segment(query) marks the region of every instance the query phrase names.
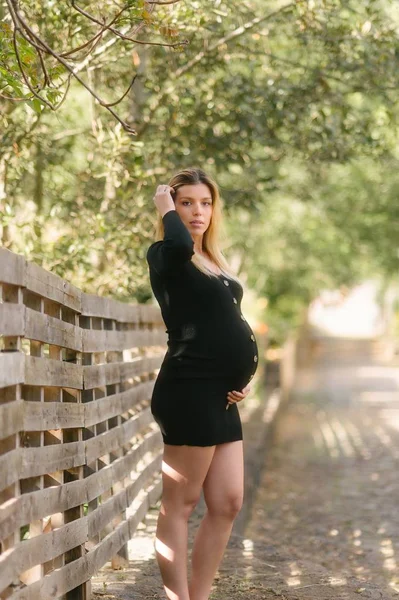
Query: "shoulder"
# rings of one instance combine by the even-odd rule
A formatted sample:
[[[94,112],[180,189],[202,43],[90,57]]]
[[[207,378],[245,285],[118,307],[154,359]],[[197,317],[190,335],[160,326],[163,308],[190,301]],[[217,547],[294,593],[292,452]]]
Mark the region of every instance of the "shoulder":
[[[153,251],[154,250],[161,245],[162,245],[163,241],[161,240],[162,241],[157,241],[151,244],[148,248],[146,252],[146,256],[147,262],[151,254]]]

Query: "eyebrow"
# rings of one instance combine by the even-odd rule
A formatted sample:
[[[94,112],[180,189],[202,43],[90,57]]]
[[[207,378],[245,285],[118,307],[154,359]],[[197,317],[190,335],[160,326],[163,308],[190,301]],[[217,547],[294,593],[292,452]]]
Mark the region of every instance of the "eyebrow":
[[[196,199],[188,196],[182,196],[184,197],[180,197],[180,199],[189,199],[191,200]],[[208,200],[212,200],[212,198],[210,197],[205,197],[201,199],[203,200],[207,199]]]

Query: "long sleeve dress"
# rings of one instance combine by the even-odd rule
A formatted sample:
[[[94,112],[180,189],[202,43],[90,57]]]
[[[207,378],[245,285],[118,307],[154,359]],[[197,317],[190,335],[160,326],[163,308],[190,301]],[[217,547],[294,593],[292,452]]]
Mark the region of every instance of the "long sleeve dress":
[[[241,421],[237,405],[232,403],[226,411],[228,391],[240,391],[254,377],[258,362],[258,348],[254,334],[241,311],[243,289],[240,283],[224,275],[208,276],[199,270],[191,261],[194,251],[194,242],[177,211],[172,209],[163,216],[164,239],[153,243],[148,249],[146,256],[152,290],[159,304],[168,335],[167,350],[154,385],[151,401],[151,413],[161,429],[164,443],[175,445],[208,446],[243,439]]]

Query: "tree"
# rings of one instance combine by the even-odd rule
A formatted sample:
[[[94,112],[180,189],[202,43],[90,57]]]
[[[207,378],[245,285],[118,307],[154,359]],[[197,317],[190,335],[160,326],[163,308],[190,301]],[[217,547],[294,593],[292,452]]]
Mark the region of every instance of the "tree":
[[[180,0],[149,0],[129,1],[116,10],[113,2],[103,1],[94,14],[84,9],[74,0],[66,5],[47,2],[20,2],[16,0],[5,0],[5,6],[8,11],[8,19],[2,23],[1,33],[0,60],[4,65],[0,72],[1,96],[9,100],[27,100],[39,114],[43,106],[56,111],[66,99],[72,78],[79,82],[129,133],[136,134],[134,128],[118,116],[113,107],[119,104],[131,90],[136,79],[135,74],[120,98],[108,103],[97,94],[90,82],[80,73],[90,65],[95,69],[99,58],[104,56],[118,41],[136,45],[168,46],[172,48],[180,48],[187,44],[187,40],[172,43],[139,39],[139,33],[146,27],[150,26],[164,37],[173,37],[177,34],[176,30],[162,24],[153,13],[157,6],[174,4]]]
[[[44,106],[38,115],[27,101],[2,101],[2,161],[3,243],[68,278],[86,290],[130,300],[146,301],[150,296],[144,252],[153,239],[154,206],[151,200],[154,188],[181,167],[198,164],[210,172],[220,185],[229,227],[224,251],[238,266],[240,276],[269,301],[269,311],[280,333],[298,318],[302,307],[321,287],[350,282],[374,270],[394,269],[395,261],[388,259],[389,243],[374,243],[368,214],[348,215],[344,200],[334,212],[335,196],[338,192],[355,212],[369,182],[367,177],[353,181],[356,171],[373,167],[378,181],[385,180],[390,214],[395,182],[391,167],[397,142],[397,86],[395,21],[389,4],[333,1],[270,3],[267,13],[263,1],[229,2],[208,0],[157,8],[158,18],[163,10],[164,25],[176,30],[175,38],[189,40],[182,53],[168,46],[137,45],[125,51],[126,45],[118,40],[81,71],[96,90],[125,91],[131,81],[131,63],[135,64],[136,83],[118,106],[118,112],[138,133],[133,137],[76,82],[72,82],[62,107],[55,112]],[[379,235],[394,243],[394,226],[388,218],[379,220]],[[63,26],[55,19],[47,19],[46,39],[56,39]],[[379,203],[369,194],[370,209],[378,219]],[[359,247],[353,251],[353,240],[363,240]],[[380,259],[382,246],[386,260]]]

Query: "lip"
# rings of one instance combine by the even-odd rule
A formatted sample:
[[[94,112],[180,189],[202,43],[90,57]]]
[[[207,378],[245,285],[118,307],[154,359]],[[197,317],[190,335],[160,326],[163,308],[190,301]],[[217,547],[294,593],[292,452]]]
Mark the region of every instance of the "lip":
[[[193,225],[203,225],[204,223],[200,221],[194,220],[196,221],[191,221],[190,224]]]

